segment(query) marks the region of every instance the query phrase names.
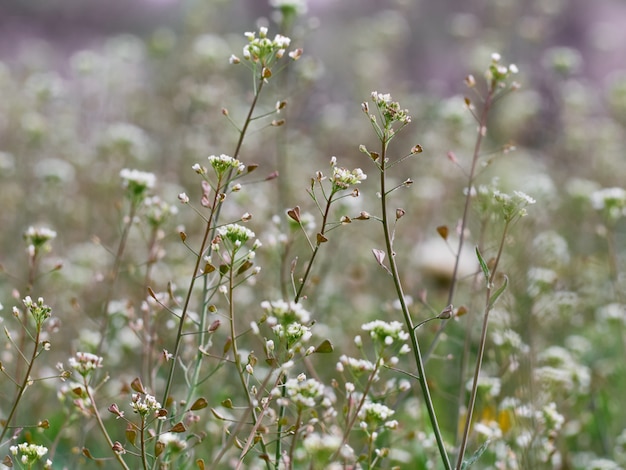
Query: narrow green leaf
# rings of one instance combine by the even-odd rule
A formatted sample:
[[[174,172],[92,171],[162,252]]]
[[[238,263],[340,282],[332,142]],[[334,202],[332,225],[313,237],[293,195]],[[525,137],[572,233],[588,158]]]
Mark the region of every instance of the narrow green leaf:
[[[470,468],[480,457],[486,450],[489,444],[490,444],[490,440],[486,440],[483,444],[472,456],[464,461],[461,467],[461,470],[466,470]]]
[[[478,248],[477,246],[475,249],[478,260],[486,280],[487,286],[489,286],[490,272],[490,271]]]
[[[491,296],[489,300],[489,304],[488,308],[491,309],[501,295],[505,291],[508,286],[508,278],[505,274],[504,277],[504,282],[502,286]]]

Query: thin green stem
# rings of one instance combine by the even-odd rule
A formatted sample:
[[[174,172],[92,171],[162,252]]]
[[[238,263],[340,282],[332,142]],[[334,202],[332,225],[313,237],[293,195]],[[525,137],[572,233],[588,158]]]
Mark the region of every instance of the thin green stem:
[[[500,261],[510,221],[506,220],[498,250],[489,279],[487,280],[487,284],[484,313],[475,369],[473,379],[473,383],[468,404],[465,423],[456,463],[456,470],[460,470],[463,463],[464,454],[466,450],[477,393],[478,387],[478,382],[483,360],[485,347],[487,336],[488,319],[490,311],[492,307],[491,300],[492,291],[496,275],[499,262]]]
[[[110,449],[113,449],[114,445],[106,429],[99,413],[97,407],[94,397],[90,391],[88,382],[85,376],[83,382],[85,392],[87,395],[91,404],[93,411],[99,427],[108,444]],[[115,458],[119,462],[120,466],[126,470],[129,470],[129,468],[122,457],[120,453],[113,451]],[[143,445],[143,438],[142,440],[142,447]]]
[[[415,360],[419,379],[419,383],[423,394],[425,403],[442,461],[446,470],[451,470],[451,466],[441,431],[439,427],[426,376],[424,363],[413,323],[406,302],[399,274],[392,243],[390,224],[388,214],[386,184],[386,153],[388,141],[386,137],[382,139],[382,147],[380,171],[380,185],[382,220],[387,256],[389,260],[389,266],[397,296],[400,303],[405,325],[409,332],[413,353]]]
[[[39,250],[35,249],[33,255],[29,257],[29,271],[25,291],[30,294],[34,286],[35,280],[37,277],[38,258]],[[28,334],[28,316],[24,315],[22,322],[22,330],[20,331],[19,346],[17,346],[18,351],[23,351],[26,345],[26,341]],[[18,378],[21,376],[22,366],[22,362],[17,360],[15,372],[15,377]]]
[[[140,431],[141,447],[141,453],[142,465],[144,470],[148,470],[147,452],[145,442],[145,421],[143,417],[142,418],[141,427]]]
[[[211,208],[211,212],[196,260],[183,306],[180,316],[174,349],[172,355],[171,364],[163,395],[162,403],[167,406],[169,394],[172,386],[176,366],[179,357],[183,336],[183,331],[193,290],[203,258],[203,254],[208,244],[209,236],[213,229],[211,222],[216,211],[220,206],[218,204],[219,192],[215,191]],[[163,421],[159,420],[157,427],[157,437],[162,429]],[[154,464],[155,466],[158,459],[155,459]],[[218,190],[220,187],[218,182]]]
[[[121,266],[122,257],[125,250],[128,238],[138,206],[140,202],[132,198],[128,218],[128,222],[124,225],[116,253],[113,266],[110,273],[110,280],[105,299],[103,303],[102,312],[104,323],[101,327],[102,334],[98,345],[96,354],[100,356],[104,348],[105,344],[109,339],[113,332],[109,330],[110,321],[108,309],[112,299],[117,283]]]
[[[310,274],[313,264],[313,263],[321,245],[321,241],[318,241],[312,254],[308,264],[306,270],[294,299],[294,303],[298,303],[303,293],[304,288]],[[319,234],[324,236],[327,226],[328,218],[333,197],[335,193],[334,191],[330,193],[327,202],[323,215],[321,227]]]
[[[446,306],[453,303],[458,281],[458,273],[462,251],[464,246],[465,236],[465,232],[468,224],[471,201],[472,196],[471,191],[476,175],[477,164],[480,154],[480,150],[486,133],[488,116],[492,106],[496,89],[490,88],[485,99],[478,123],[478,128],[467,185],[467,193],[465,199],[463,212],[460,229],[458,246],[457,247],[454,266]],[[440,325],[430,346],[424,356],[426,363],[434,351],[449,320],[444,320]]]
[[[289,462],[290,468],[293,468],[293,463],[294,459],[293,458],[295,450],[298,440],[298,434],[300,429],[302,416],[302,411],[299,407],[296,418],[296,422],[292,430],[293,434],[292,440],[289,451]]]
[[[148,387],[154,391],[153,353],[153,348],[155,341],[155,330],[156,326],[153,321],[150,321],[150,310],[146,308],[143,312],[143,324],[145,329],[145,333],[143,347],[142,376],[148,380]],[[143,289],[147,290],[151,283],[152,277],[152,271],[158,258],[157,257],[158,243],[157,245],[158,235],[158,228],[154,227],[151,232],[148,244],[148,258],[144,280]]]
[[[234,430],[230,433],[230,437],[221,447],[220,451],[211,464],[210,468],[216,468],[218,464],[237,438],[239,432],[243,427],[248,416],[252,411],[251,407],[246,407],[243,414],[238,421]],[[251,440],[260,425],[261,419],[267,410],[271,401],[272,400],[267,400],[263,406],[259,417],[252,429],[246,442],[246,445],[242,451],[240,460],[237,469],[241,468],[243,456],[246,454],[249,448]],[[262,394],[272,374],[270,371],[260,387],[256,396],[256,400],[260,400]],[[274,385],[274,387],[278,385],[278,380]]]
[[[235,282],[235,252],[230,254],[232,260],[229,267],[228,292],[229,314],[229,319],[230,333],[232,341],[232,347],[235,365],[243,390],[248,402],[248,407],[254,426],[258,422],[257,417],[254,411],[254,400],[250,393],[245,377],[244,369],[238,349],[238,345],[235,318],[234,296]],[[260,442],[264,452],[266,452],[265,442],[262,438]],[[266,460],[266,465],[269,470],[270,467],[269,460]]]
[[[30,375],[36,358],[38,353],[39,342],[41,331],[41,325],[38,325],[36,335],[34,339],[34,346],[32,355],[30,359],[27,363],[28,365],[23,378],[22,382],[19,386],[17,395],[13,403],[12,407],[6,420],[5,425],[0,435],[0,444],[1,444],[8,430],[22,398],[28,385]]]

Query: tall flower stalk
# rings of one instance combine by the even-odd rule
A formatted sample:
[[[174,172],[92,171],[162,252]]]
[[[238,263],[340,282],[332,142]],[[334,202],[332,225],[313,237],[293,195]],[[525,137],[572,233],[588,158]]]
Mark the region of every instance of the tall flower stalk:
[[[388,156],[388,148],[391,141],[399,131],[411,122],[411,118],[407,110],[401,109],[399,103],[392,101],[391,95],[372,92],[372,98],[378,114],[371,113],[367,102],[362,104],[363,111],[367,114],[381,144],[381,153],[370,152],[363,145],[360,149],[371,158],[379,170],[380,178],[381,218],[386,251],[374,250],[374,255],[377,261],[391,276],[403,317],[409,336],[417,370],[417,379],[419,383],[437,444],[442,463],[447,470],[452,468],[448,455],[442,433],[439,426],[426,375],[424,361],[416,334],[416,329],[409,311],[398,268],[393,243],[392,222],[389,213],[389,196],[392,192],[400,187],[411,184],[412,180],[406,180],[404,184],[391,188],[387,188],[387,171],[396,164],[402,162],[404,158],[391,162]],[[422,152],[421,146],[415,146],[407,157]],[[395,211],[395,223],[399,220],[405,213],[400,209]],[[388,261],[388,267],[384,264],[385,254]],[[377,123],[380,117],[381,123]]]
[[[468,227],[472,196],[471,188],[474,186],[477,175],[477,169],[481,154],[481,150],[487,133],[489,115],[496,100],[504,96],[506,92],[514,91],[519,88],[519,84],[514,82],[507,88],[507,82],[510,76],[518,71],[517,67],[513,64],[505,66],[500,63],[501,59],[500,54],[494,53],[490,64],[485,74],[487,82],[487,91],[483,97],[476,89],[476,80],[472,75],[468,75],[465,80],[466,86],[478,94],[478,98],[482,103],[481,110],[477,113],[471,99],[465,97],[465,104],[477,123],[478,127],[470,167],[467,178],[467,188],[461,220],[458,231],[459,237],[447,301],[447,305],[453,305],[459,278],[459,270],[461,254],[465,245],[465,234]],[[425,360],[428,361],[435,349],[447,324],[447,320],[443,320],[434,338],[425,355]]]
[[[228,110],[223,108],[222,113],[238,131],[238,137],[233,156],[224,155],[208,157],[212,171],[199,164],[194,165],[194,170],[204,178],[202,182],[203,192],[202,205],[209,210],[208,216],[200,213],[205,222],[204,234],[198,250],[194,250],[196,256],[194,267],[178,319],[178,325],[174,347],[170,357],[170,366],[163,395],[163,402],[167,404],[174,381],[175,370],[180,358],[185,326],[197,279],[202,278],[201,313],[198,328],[198,351],[190,368],[192,372],[188,386],[187,403],[192,400],[200,380],[201,365],[204,358],[203,347],[212,328],[207,327],[208,300],[216,288],[211,285],[209,276],[213,269],[211,263],[214,250],[218,245],[215,241],[221,237],[219,231],[222,206],[229,193],[241,189],[233,184],[236,179],[254,170],[256,166],[245,166],[239,160],[245,138],[253,121],[266,117],[267,113],[256,117],[255,113],[263,87],[282,66],[281,59],[286,55],[294,61],[301,56],[302,50],[287,51],[291,41],[288,37],[278,34],[271,40],[267,35],[269,30],[265,27],[261,27],[258,32],[250,32],[244,33],[249,42],[243,47],[243,59],[231,54],[230,64],[243,64],[251,70],[254,95],[241,128],[232,120]],[[229,319],[233,354],[239,375],[244,374],[240,367],[235,329],[236,322],[232,292],[235,287],[232,283],[225,287],[228,292],[230,286]],[[178,198],[184,203],[189,203],[189,198],[183,193]],[[158,422],[157,435],[161,433],[162,423]],[[245,381],[241,382],[250,400]],[[275,126],[280,125],[279,121],[272,121],[270,125]],[[184,242],[187,236],[183,234]]]
[[[482,272],[486,281],[485,302],[481,332],[478,349],[476,362],[464,426],[456,462],[456,470],[461,470],[471,427],[473,413],[475,406],[478,388],[478,383],[482,365],[487,337],[489,315],[495,303],[507,288],[508,279],[505,275],[503,284],[497,288],[495,283],[498,272],[498,267],[502,256],[504,245],[510,227],[517,219],[527,215],[526,206],[536,203],[534,199],[518,190],[512,196],[496,190],[492,193],[497,206],[504,220],[504,225],[497,253],[490,268],[477,247],[476,252]]]

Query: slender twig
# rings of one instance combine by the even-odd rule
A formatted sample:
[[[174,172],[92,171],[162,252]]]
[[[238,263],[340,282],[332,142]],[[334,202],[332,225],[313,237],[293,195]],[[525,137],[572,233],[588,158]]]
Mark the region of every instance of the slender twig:
[[[90,402],[96,419],[99,427],[108,444],[110,449],[113,449],[114,445],[105,427],[98,410],[97,405],[93,396],[89,389],[89,385],[86,376],[83,379],[84,390],[88,397]],[[122,457],[121,453],[113,451],[114,455],[116,459],[124,470],[129,470],[129,468]],[[142,447],[143,445],[143,438],[142,440]]]
[[[482,364],[487,336],[488,319],[492,306],[492,292],[499,262],[501,257],[510,221],[506,220],[498,250],[489,279],[487,280],[487,284],[484,313],[481,333],[475,369],[473,379],[473,383],[467,408],[465,424],[457,459],[455,470],[460,470],[462,465],[471,426],[472,417],[475,405],[478,387],[478,382]]]
[[[212,231],[212,226],[209,222],[206,226],[205,231],[194,267],[193,273],[191,277],[190,282],[180,316],[174,349],[171,360],[171,364],[163,395],[162,403],[167,406],[169,394],[173,383],[174,374],[179,355],[183,337],[183,331],[193,290],[198,274],[200,268],[200,264],[203,259],[203,255],[208,243],[209,235]],[[218,201],[219,194],[216,190],[211,207],[211,214],[208,221],[213,220],[213,215],[219,206]],[[162,429],[163,421],[159,420],[157,427],[157,437]],[[155,459],[153,466],[156,465],[157,459]]]
[[[385,135],[382,140],[382,146],[380,170],[380,186],[382,221],[387,254],[389,261],[389,267],[398,299],[400,301],[401,309],[406,327],[409,332],[413,353],[415,359],[420,386],[424,397],[424,401],[434,433],[441,458],[446,470],[451,470],[451,466],[441,431],[439,427],[435,411],[426,377],[424,363],[415,330],[405,298],[401,282],[393,248],[388,213],[386,187],[386,152],[388,143],[388,139]]]
[[[459,230],[459,240],[455,256],[455,261],[446,305],[453,304],[455,294],[458,282],[458,274],[461,257],[465,239],[465,233],[469,219],[470,205],[472,196],[471,191],[476,174],[477,163],[479,159],[481,146],[486,132],[488,116],[492,106],[496,89],[490,88],[484,101],[483,106],[478,123],[478,128],[467,185],[467,190],[461,223]],[[434,351],[449,320],[444,320],[440,325],[434,337],[432,342],[424,356],[426,363]]]
[[[147,454],[146,445],[145,434],[145,430],[146,426],[144,417],[142,417],[141,420],[140,436],[141,444],[141,455],[142,465],[144,470],[148,470]]]
[[[110,321],[108,309],[113,297],[120,271],[123,254],[125,250],[128,238],[140,200],[131,199],[127,223],[123,227],[122,233],[114,259],[114,264],[110,273],[110,280],[102,308],[102,315],[104,323],[101,327],[102,334],[96,352],[97,355],[101,355],[107,341],[113,332],[109,330]]]
[[[38,325],[34,342],[33,352],[29,361],[27,361],[27,369],[25,372],[22,382],[19,386],[17,395],[7,418],[3,429],[0,435],[0,444],[1,444],[9,428],[13,418],[17,410],[19,404],[25,392],[29,382],[29,378],[36,358],[38,353],[40,334],[41,336],[41,325]],[[16,377],[16,379],[20,379]]]
[[[306,270],[294,299],[294,303],[298,303],[303,293],[304,288],[310,274],[313,264],[313,263],[321,245],[321,241],[318,241],[315,247],[308,264]],[[321,229],[319,233],[323,236],[327,227],[328,218],[333,196],[334,196],[335,192],[331,192],[327,200],[327,203],[323,215],[322,224]]]

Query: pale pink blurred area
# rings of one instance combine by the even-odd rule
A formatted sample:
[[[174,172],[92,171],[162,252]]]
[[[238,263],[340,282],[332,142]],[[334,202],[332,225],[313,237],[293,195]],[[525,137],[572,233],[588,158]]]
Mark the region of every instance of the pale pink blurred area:
[[[577,51],[581,59],[577,72],[592,79],[602,79],[619,70],[626,69],[626,54],[622,54],[622,45],[626,40],[626,3],[618,0],[557,0],[525,2],[499,2],[488,0],[482,2],[407,0],[307,0],[307,19],[316,25],[315,30],[307,32],[308,49],[338,61],[342,60],[340,52],[361,43],[352,60],[367,55],[372,49],[367,42],[389,44],[386,60],[394,62],[394,72],[400,80],[458,80],[455,70],[483,62],[487,49],[500,51],[518,62],[540,65],[547,50],[553,47],[567,47]],[[271,22],[272,12],[269,0],[1,0],[0,5],[0,60],[13,57],[25,41],[42,40],[58,53],[69,53],[83,49],[108,36],[124,33],[145,37],[162,27],[180,31],[188,27],[190,22],[202,22],[203,15],[193,18],[199,10],[207,17],[206,32],[223,34],[249,29],[260,17],[262,22]],[[216,24],[222,30],[214,32]],[[203,25],[195,24],[196,30]]]

